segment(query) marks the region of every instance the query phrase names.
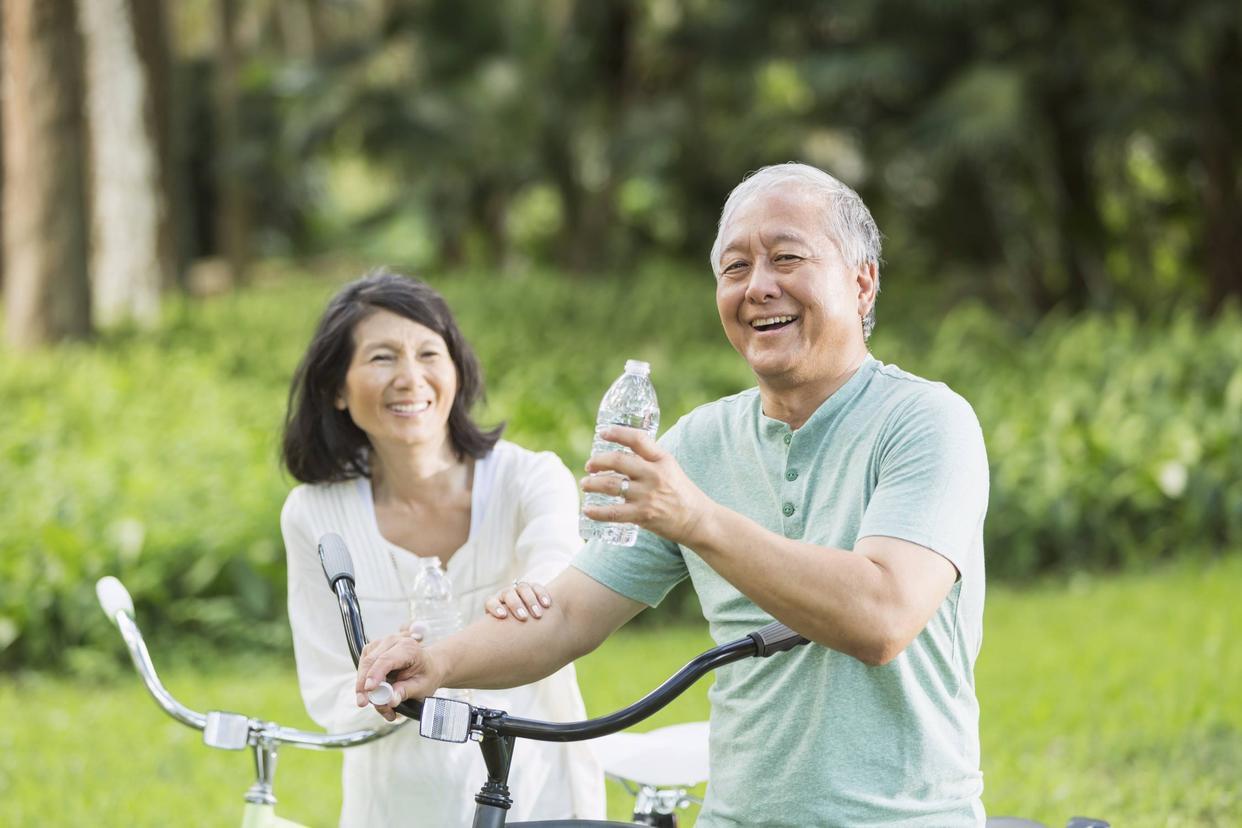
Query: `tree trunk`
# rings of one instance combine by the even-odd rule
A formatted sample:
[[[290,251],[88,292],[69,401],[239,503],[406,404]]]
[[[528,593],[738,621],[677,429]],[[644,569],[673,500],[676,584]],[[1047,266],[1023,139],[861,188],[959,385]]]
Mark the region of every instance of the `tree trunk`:
[[[87,275],[87,228],[83,170],[84,146],[81,87],[80,42],[76,27],[73,0],[4,0],[4,52],[4,231],[6,338],[16,348],[29,348],[90,332],[90,299]]]
[[[1080,121],[1079,103],[1083,100],[1083,89],[1075,82],[1062,87],[1048,102],[1046,111],[1051,131],[1051,149],[1055,194],[1054,210],[1056,231],[1066,280],[1064,297],[1074,309],[1107,307],[1111,301],[1112,287],[1105,265],[1106,230],[1098,206],[1098,195],[1089,160],[1091,137]]]
[[[177,198],[174,134],[173,85],[174,68],[166,3],[162,0],[130,0],[135,28],[138,56],[148,82],[147,103],[144,116],[153,137],[160,175],[159,188],[166,207],[166,219],[161,225],[159,238],[160,256],[164,278],[163,289],[173,289],[180,284],[179,234],[181,225],[179,215],[181,202]]]
[[[239,58],[237,48],[237,0],[217,0],[217,51],[216,122],[217,126],[216,165],[219,199],[217,219],[217,235],[222,253],[227,261],[234,284],[246,283],[250,257],[250,206],[241,166],[241,136],[239,80]]]
[[[161,287],[172,282],[173,250],[164,154],[160,152],[161,134],[152,67],[152,44],[141,42],[141,35],[159,37],[158,25],[153,33],[151,17],[159,14],[158,4],[147,0],[79,0],[79,11],[86,51],[86,82],[90,131],[93,235],[92,264],[92,309],[97,328],[129,323],[149,328],[158,322]]]
[[[1242,118],[1239,114],[1239,102],[1242,98],[1242,77],[1237,69],[1242,62],[1242,33],[1235,28],[1225,28],[1217,41],[1204,84],[1205,98],[1200,112],[1199,143],[1203,168],[1201,195],[1204,212],[1204,253],[1208,291],[1207,304],[1209,312],[1216,312],[1231,296],[1242,298],[1242,195],[1239,178],[1242,173],[1242,155],[1238,151],[1237,141],[1242,132]]]

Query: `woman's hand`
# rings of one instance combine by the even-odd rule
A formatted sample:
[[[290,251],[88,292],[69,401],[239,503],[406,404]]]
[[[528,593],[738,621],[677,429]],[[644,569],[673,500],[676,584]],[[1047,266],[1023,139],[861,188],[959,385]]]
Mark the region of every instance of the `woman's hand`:
[[[485,613],[499,619],[512,618],[522,622],[532,619],[541,619],[545,609],[551,607],[552,599],[546,588],[540,583],[519,580],[514,582],[512,586],[501,590],[485,601]]]
[[[609,452],[591,458],[585,468],[591,475],[580,480],[582,491],[624,497],[624,503],[607,506],[589,506],[584,509],[585,516],[598,521],[636,524],[668,540],[694,547],[695,533],[706,524],[703,519],[716,505],[688,477],[673,457],[642,430],[612,425],[600,435],[603,439],[626,446],[634,453]],[[611,471],[617,474],[598,474]]]
[[[428,649],[424,648],[418,640],[406,633],[397,633],[367,644],[359,661],[356,683],[356,700],[358,707],[364,707],[371,703],[366,694],[377,687],[381,681],[388,681],[394,689],[393,697],[387,704],[374,706],[387,721],[394,721],[397,715],[394,708],[404,700],[414,698],[421,700],[433,694],[442,684],[443,672]]]

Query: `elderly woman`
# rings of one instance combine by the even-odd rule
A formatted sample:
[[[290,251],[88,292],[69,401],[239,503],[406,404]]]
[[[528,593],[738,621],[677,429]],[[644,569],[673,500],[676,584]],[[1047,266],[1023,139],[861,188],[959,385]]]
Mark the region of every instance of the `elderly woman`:
[[[549,604],[543,584],[563,570],[580,544],[576,531],[577,493],[574,478],[554,454],[532,452],[500,439],[501,428],[481,430],[468,413],[484,391],[479,365],[441,296],[424,283],[381,270],[345,286],[329,303],[293,380],[283,442],[283,462],[300,484],[289,495],[280,518],[288,559],[288,603],[300,688],[310,717],[331,732],[384,725],[379,713],[355,705],[355,670],[347,651],[335,598],[325,585],[317,555],[317,538],[329,531],[342,535],[352,553],[365,626],[373,638],[399,631],[412,617],[411,589],[422,558],[439,557],[451,578],[459,610],[466,619],[489,612],[506,623],[535,621]],[[342,826],[425,825],[469,825],[476,791],[487,776],[478,751],[423,739],[411,727],[382,740],[344,753]],[[602,773],[586,745],[530,743],[513,769],[514,819],[601,818],[604,808]],[[586,717],[572,665],[537,683],[505,691],[474,691],[474,703],[540,719],[570,720]]]

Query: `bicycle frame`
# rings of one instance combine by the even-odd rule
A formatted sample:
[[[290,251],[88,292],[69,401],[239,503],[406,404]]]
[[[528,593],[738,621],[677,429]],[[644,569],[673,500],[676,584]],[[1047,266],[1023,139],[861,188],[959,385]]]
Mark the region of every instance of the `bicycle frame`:
[[[179,702],[160,681],[134,614],[132,599],[122,583],[114,577],[108,576],[97,581],[96,592],[105,614],[120,632],[134,666],[147,690],[156,702],[169,716],[187,726],[203,732],[203,742],[210,747],[226,750],[252,749],[255,767],[255,780],[244,796],[245,803],[241,824],[243,828],[298,828],[299,824],[278,816],[275,812],[276,799],[273,788],[279,747],[285,745],[317,750],[355,747],[380,739],[394,732],[406,723],[375,730],[364,730],[335,734],[316,733],[285,727],[276,723],[225,711],[196,712]]]

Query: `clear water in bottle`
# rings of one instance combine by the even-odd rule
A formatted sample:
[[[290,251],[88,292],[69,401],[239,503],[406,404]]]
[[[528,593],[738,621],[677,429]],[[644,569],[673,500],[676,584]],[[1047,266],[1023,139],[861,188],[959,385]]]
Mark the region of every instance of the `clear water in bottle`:
[[[625,446],[605,440],[599,434],[610,425],[620,425],[643,430],[653,437],[657,434],[659,422],[659,407],[654,388],[650,380],[650,367],[648,363],[636,360],[627,360],[624,373],[613,383],[604,396],[598,412],[592,456],[611,451],[631,452]],[[580,535],[586,540],[599,539],[617,546],[633,546],[637,538],[638,528],[635,524],[600,522],[591,519],[582,514],[580,518]],[[584,506],[605,506],[623,502],[621,497],[589,492],[584,495]]]
[[[454,600],[452,581],[442,566],[439,557],[421,558],[421,567],[413,585],[413,615],[411,629],[422,633],[422,644],[429,644],[447,637],[462,628],[463,620]],[[436,695],[468,701],[468,690],[439,690]]]

